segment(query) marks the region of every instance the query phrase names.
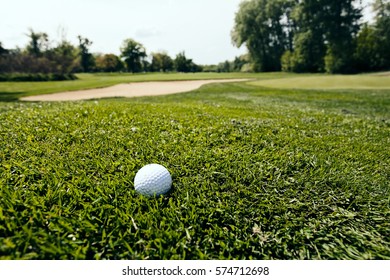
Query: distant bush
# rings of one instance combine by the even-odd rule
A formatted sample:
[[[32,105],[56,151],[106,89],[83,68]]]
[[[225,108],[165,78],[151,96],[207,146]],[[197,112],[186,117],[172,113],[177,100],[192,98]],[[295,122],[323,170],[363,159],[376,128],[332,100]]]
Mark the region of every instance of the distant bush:
[[[16,82],[17,81],[40,82],[45,81],[58,81],[71,80],[75,80],[78,78],[73,74],[61,74],[53,73],[45,74],[39,73],[35,74],[29,73],[2,73],[4,74],[0,74],[0,80],[1,82],[8,81]]]
[[[288,50],[289,51],[284,52],[284,53],[281,58],[281,63],[282,71],[287,72],[291,72],[293,68],[292,55],[293,55],[292,52]]]

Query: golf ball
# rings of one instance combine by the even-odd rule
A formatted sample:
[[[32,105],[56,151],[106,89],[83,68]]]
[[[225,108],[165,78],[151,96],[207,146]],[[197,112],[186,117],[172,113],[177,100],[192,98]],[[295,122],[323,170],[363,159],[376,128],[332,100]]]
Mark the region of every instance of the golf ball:
[[[134,179],[134,186],[136,191],[143,195],[148,196],[158,196],[167,193],[171,188],[172,183],[172,179],[170,174],[168,170],[163,166],[158,164],[148,164],[140,169],[137,173]]]

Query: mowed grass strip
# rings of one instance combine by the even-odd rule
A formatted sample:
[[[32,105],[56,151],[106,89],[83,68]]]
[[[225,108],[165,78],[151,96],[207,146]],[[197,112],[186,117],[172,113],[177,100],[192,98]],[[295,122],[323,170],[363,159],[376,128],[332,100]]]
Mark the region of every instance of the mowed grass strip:
[[[293,76],[285,78],[256,81],[250,84],[255,85],[273,88],[292,89],[316,89],[320,90],[341,89],[390,89],[390,73],[385,75],[327,75]]]
[[[168,96],[57,103],[0,103],[0,258],[5,259],[390,259],[389,163],[390,153],[390,99],[388,90],[345,91],[281,90],[261,88],[244,83],[208,85],[189,93]],[[168,196],[150,199],[138,195],[133,188],[133,179],[140,167],[153,162],[166,166],[173,176],[173,192]]]

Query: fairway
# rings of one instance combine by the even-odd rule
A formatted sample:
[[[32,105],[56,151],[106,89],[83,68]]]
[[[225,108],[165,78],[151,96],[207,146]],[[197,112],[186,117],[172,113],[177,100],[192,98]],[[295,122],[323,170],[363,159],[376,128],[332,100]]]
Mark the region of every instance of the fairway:
[[[336,75],[332,76],[330,75],[314,75],[299,77],[286,78],[269,80],[265,80],[253,82],[251,84],[264,87],[288,89],[319,89],[317,90],[326,89],[330,90],[333,89],[390,89],[390,75],[387,74],[382,76],[376,75]]]
[[[354,79],[327,76],[319,79],[316,75],[296,75],[279,73],[257,74],[209,74],[210,79],[257,79],[253,82],[211,83],[189,92],[169,95],[59,102],[20,102],[19,97],[127,83],[148,81],[205,79],[205,74],[111,75],[86,75],[77,81],[38,83],[0,83],[0,259],[303,259],[390,259],[390,91],[386,77],[375,77],[366,89],[353,89]],[[134,177],[139,169],[148,163],[157,163],[166,167],[172,175],[172,189],[169,194],[158,198],[147,198],[134,191]],[[288,81],[302,80],[302,89],[287,88]],[[324,86],[312,89],[312,80],[324,81]],[[367,86],[368,75],[360,77]]]

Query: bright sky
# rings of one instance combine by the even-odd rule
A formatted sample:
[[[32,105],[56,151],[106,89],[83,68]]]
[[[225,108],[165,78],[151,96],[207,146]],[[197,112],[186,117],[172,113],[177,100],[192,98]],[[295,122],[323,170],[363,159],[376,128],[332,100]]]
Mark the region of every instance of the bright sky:
[[[185,51],[187,57],[193,59],[196,64],[215,64],[227,60],[232,60],[236,56],[244,53],[245,49],[238,49],[232,45],[230,34],[233,27],[235,14],[238,10],[240,0],[16,0],[8,1],[2,0],[0,12],[0,40],[5,48],[25,47],[29,39],[26,35],[30,27],[36,32],[46,32],[52,41],[58,42],[61,38],[61,34],[65,34],[68,40],[76,45],[78,34],[93,41],[91,52],[98,52],[119,54],[119,49],[124,39],[132,38],[143,44],[149,54],[156,51],[167,51],[170,56],[175,57],[178,52]]]
[[[178,52],[185,51],[187,57],[193,59],[196,64],[214,64],[228,60],[233,60],[235,56],[245,53],[245,48],[238,49],[232,45],[230,34],[234,24],[234,18],[241,0],[13,0],[9,1],[1,0],[0,19],[0,40],[5,48],[25,47],[28,41],[27,33],[30,27],[36,32],[46,32],[52,41],[60,41],[63,34],[72,44],[77,44],[77,36],[80,35],[93,41],[91,52],[112,53],[119,55],[119,49],[123,41],[128,38],[132,38],[143,44],[149,54],[156,51],[167,51],[170,56],[175,57]],[[373,0],[363,0],[364,4]]]

